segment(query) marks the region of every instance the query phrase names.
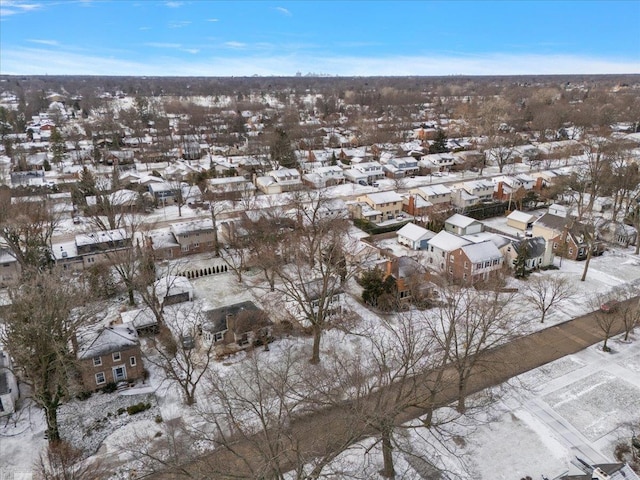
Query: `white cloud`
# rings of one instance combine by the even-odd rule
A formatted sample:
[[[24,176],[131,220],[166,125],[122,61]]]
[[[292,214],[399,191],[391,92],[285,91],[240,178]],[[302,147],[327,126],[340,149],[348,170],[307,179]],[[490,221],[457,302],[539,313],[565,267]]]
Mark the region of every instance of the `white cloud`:
[[[224,43],[224,46],[235,49],[242,49],[246,47],[247,46],[245,43],[234,41],[229,41]]]
[[[195,54],[199,53],[200,50],[195,48],[185,48],[181,50],[183,51],[191,54]]]
[[[164,5],[170,8],[177,8],[182,6],[183,4],[183,2],[179,1],[166,1]]]
[[[209,19],[205,20],[208,22],[217,22],[220,20],[216,18],[211,18]]]
[[[138,28],[140,29],[138,30],[144,31],[151,30],[151,27],[147,26],[143,26]]]
[[[168,24],[169,28],[182,28],[187,26],[191,24],[193,22],[189,21],[173,21]]]
[[[288,16],[292,16],[292,13],[287,9],[283,7],[275,7],[275,9],[284,15]]]
[[[194,54],[195,48],[186,48],[178,44],[168,44],[175,54],[170,56],[165,52],[159,57],[148,55],[142,60],[128,60],[116,58],[106,54],[86,55],[59,49],[52,50],[39,48],[12,47],[4,44],[0,52],[0,64],[4,73],[21,75],[38,74],[96,75],[205,76],[295,75],[296,71],[321,73],[344,76],[447,75],[594,74],[640,73],[640,63],[636,60],[620,60],[563,55],[517,55],[491,54],[468,57],[459,56],[437,57],[403,56],[379,58],[355,57],[326,57],[303,55],[298,56],[284,55],[278,56],[238,55],[234,57],[214,56],[191,57],[185,53]]]
[[[58,46],[59,42],[55,40],[43,39],[29,39],[26,41],[33,43],[45,45],[54,46]]]
[[[156,48],[173,49],[177,49],[182,47],[182,45],[178,43],[153,42],[147,42],[143,45],[150,47]]]
[[[13,15],[24,13],[26,13],[40,9],[44,5],[37,3],[27,3],[21,0],[3,0],[0,4],[0,18],[4,18]]]

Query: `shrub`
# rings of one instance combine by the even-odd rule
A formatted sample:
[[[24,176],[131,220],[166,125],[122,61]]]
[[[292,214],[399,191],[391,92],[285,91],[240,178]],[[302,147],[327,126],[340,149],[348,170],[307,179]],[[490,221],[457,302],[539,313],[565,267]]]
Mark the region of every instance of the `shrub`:
[[[126,410],[129,415],[133,415],[142,412],[151,408],[151,404],[149,403],[140,402],[140,403],[129,406]]]
[[[80,392],[76,397],[77,399],[82,401],[86,400],[91,397],[92,393],[91,391],[82,391],[84,392]]]
[[[117,384],[114,382],[109,382],[111,383],[107,383],[102,389],[102,392],[107,393],[112,393],[116,391],[117,389]]]
[[[155,420],[156,423],[162,423],[163,421],[162,416],[160,415],[156,415]]]

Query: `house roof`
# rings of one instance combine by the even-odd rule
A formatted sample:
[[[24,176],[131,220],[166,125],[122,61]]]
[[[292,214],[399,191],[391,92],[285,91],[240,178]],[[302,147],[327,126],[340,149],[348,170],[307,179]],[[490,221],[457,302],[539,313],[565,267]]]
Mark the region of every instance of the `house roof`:
[[[118,351],[138,345],[139,345],[138,335],[134,328],[124,325],[114,325],[95,331],[88,332],[78,338],[78,349],[77,354],[79,359],[87,359]]]
[[[469,234],[461,237],[467,240],[472,243],[481,243],[486,241],[490,241],[494,243],[497,248],[501,248],[511,242],[511,239],[501,235],[489,232],[477,232],[479,233]]]
[[[211,218],[205,218],[203,219],[194,220],[186,222],[174,223],[170,227],[173,234],[178,236],[188,234],[193,232],[206,231],[213,231],[213,222]]]
[[[433,238],[436,234],[424,228],[419,226],[412,223],[408,223],[399,230],[398,229],[397,235],[407,238],[412,241],[419,241],[425,239]]]
[[[526,238],[522,240],[517,242],[513,242],[513,247],[516,253],[519,253],[522,246],[526,244],[527,254],[527,258],[535,258],[543,256],[546,248],[546,240],[542,237],[534,237],[532,238]]]
[[[131,238],[131,234],[123,228],[110,230],[76,235],[75,240],[77,246],[97,244],[112,242],[117,242]]]
[[[385,192],[371,193],[367,195],[372,202],[377,205],[387,203],[402,202],[402,196],[394,191],[388,191],[390,192]]]
[[[474,223],[479,223],[478,221],[472,218],[459,214],[455,214],[448,218],[445,223],[461,228],[465,228]]]
[[[271,323],[265,313],[260,309],[251,301],[246,301],[229,305],[204,312],[206,320],[202,328],[206,331],[213,333],[225,332],[228,328],[228,317],[241,317],[242,322],[236,325],[236,333],[243,333],[252,329],[250,328],[265,326]]]
[[[467,240],[463,238],[443,230],[429,240],[428,244],[445,251],[452,251],[462,247],[471,243]]]
[[[468,245],[461,247],[462,250],[472,263],[474,263],[498,258],[502,258],[502,255],[494,243],[489,241]]]
[[[159,298],[163,298],[167,296],[171,296],[193,291],[193,287],[187,278],[182,276],[172,276],[170,275],[159,279],[155,282],[156,296]]]
[[[528,223],[532,222],[536,217],[533,215],[517,210],[516,210],[507,216],[507,219],[512,220],[517,222]]]
[[[153,326],[157,325],[157,320],[150,308],[146,307],[144,308],[131,310],[119,313],[123,324],[130,325],[137,329]]]
[[[564,217],[559,216],[547,213],[537,219],[533,224],[538,225],[561,232],[567,223],[568,219]]]

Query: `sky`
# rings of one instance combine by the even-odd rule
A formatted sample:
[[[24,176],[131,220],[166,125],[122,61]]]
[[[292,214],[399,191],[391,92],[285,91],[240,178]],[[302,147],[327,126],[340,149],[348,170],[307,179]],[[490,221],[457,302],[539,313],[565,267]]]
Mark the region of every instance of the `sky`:
[[[0,0],[0,74],[196,76],[290,76],[309,73],[344,76],[572,74],[640,73],[640,0],[500,1],[340,1],[336,0],[310,1],[111,0]]]

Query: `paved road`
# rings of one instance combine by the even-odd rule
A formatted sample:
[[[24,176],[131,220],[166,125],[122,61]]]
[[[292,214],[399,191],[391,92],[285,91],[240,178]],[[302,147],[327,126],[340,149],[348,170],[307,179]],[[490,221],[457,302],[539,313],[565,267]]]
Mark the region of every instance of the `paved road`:
[[[514,340],[484,354],[469,382],[469,393],[474,393],[502,383],[518,375],[602,341],[603,335],[596,322],[596,313],[594,312]],[[380,397],[379,393],[369,400],[358,404],[360,414],[355,417],[351,414],[354,405],[349,402],[298,419],[291,425],[288,434],[279,436],[278,463],[288,468],[296,465],[302,458],[307,460],[329,452],[337,445],[349,444],[377,433],[364,423],[362,411],[369,409],[371,414],[379,407]],[[273,445],[273,437],[261,435],[237,441],[232,450],[221,449],[183,467],[193,478],[220,479],[260,478],[256,472],[264,472],[266,454]],[[395,424],[401,424],[424,415],[425,409],[416,406],[404,409],[395,416]],[[450,386],[437,393],[437,405],[445,405],[455,401],[457,397],[456,382],[445,382]],[[393,385],[385,390],[386,400],[393,399],[397,391]],[[185,478],[183,476],[166,473],[153,477],[164,479]],[[418,385],[427,385],[432,372],[418,378]],[[622,324],[618,321],[611,335],[623,332]],[[445,371],[445,377],[455,377],[455,373],[451,368]],[[417,397],[424,398],[424,393],[418,388]],[[638,302],[637,297],[627,302]]]

